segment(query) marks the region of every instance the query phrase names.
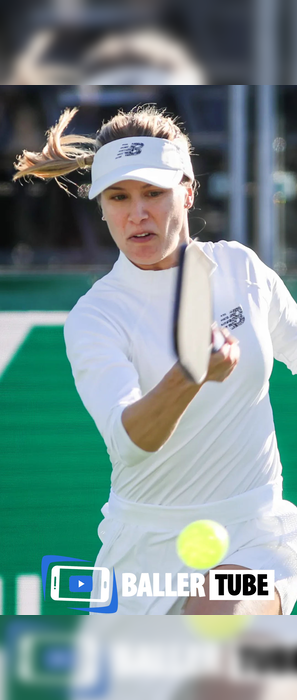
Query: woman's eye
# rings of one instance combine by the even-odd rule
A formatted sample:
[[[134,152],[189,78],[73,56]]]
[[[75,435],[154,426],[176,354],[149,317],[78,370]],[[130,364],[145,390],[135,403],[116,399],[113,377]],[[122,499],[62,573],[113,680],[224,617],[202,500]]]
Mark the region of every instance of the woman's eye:
[[[124,194],[120,194],[112,197],[110,198],[114,201],[122,201],[126,199],[128,195]],[[148,195],[151,198],[155,198],[159,196],[164,193],[161,191],[150,191],[149,190]]]

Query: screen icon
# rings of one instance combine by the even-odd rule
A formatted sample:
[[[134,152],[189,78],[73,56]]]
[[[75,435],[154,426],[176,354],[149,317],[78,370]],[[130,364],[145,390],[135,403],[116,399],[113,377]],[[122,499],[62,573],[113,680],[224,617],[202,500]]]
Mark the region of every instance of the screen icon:
[[[111,593],[111,588],[110,573],[108,569],[104,567],[86,567],[55,565],[51,572],[51,598],[54,600],[67,601],[93,602],[107,603]],[[93,589],[93,576],[98,577],[96,589],[98,590],[98,597],[90,599],[90,594]],[[88,594],[85,598],[79,594]],[[77,594],[74,598],[72,595]]]
[[[96,607],[71,607],[71,609],[86,612],[111,614],[117,612],[118,608],[118,595],[116,578],[114,568],[112,574],[106,567],[74,566],[67,566],[59,564],[54,566],[51,571],[51,578],[50,595],[53,601],[72,601],[78,603],[92,603]],[[42,559],[42,581],[44,596],[46,596],[46,583],[49,566],[55,562],[67,561],[76,562],[85,562],[85,560],[57,555],[45,555]],[[93,592],[92,598],[89,596]],[[101,602],[100,606],[96,605]]]

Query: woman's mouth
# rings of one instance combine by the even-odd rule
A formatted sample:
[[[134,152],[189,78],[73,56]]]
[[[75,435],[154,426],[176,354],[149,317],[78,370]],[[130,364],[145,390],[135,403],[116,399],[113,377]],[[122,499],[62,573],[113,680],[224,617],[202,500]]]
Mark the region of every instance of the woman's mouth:
[[[145,242],[151,240],[155,235],[155,234],[147,232],[148,233],[137,234],[133,236],[131,236],[129,240],[131,240],[141,242]]]

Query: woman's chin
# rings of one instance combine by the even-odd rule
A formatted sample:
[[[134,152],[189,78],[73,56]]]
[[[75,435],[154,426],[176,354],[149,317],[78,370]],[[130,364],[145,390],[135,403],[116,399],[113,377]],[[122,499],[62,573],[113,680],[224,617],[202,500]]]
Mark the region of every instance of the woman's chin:
[[[161,256],[161,253],[149,256],[126,255],[133,264],[141,269],[154,270],[162,270],[177,266],[178,264],[178,257],[175,252],[170,254]]]

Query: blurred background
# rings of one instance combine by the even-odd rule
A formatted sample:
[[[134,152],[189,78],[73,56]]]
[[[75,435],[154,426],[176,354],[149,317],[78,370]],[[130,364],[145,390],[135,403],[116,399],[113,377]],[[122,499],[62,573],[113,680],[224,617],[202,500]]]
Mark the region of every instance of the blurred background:
[[[65,107],[79,106],[79,111],[70,127],[75,132],[95,135],[103,120],[107,120],[121,108],[128,110],[137,104],[154,103],[180,118],[190,136],[194,149],[193,163],[196,177],[201,185],[194,210],[190,215],[191,235],[199,235],[202,240],[236,239],[255,248],[265,262],[282,274],[296,275],[297,267],[297,241],[295,224],[297,209],[297,128],[296,124],[297,86],[247,85],[197,86],[160,86],[156,85],[114,86],[77,85],[70,86],[0,86],[0,194],[2,225],[0,244],[0,266],[2,271],[47,272],[69,269],[90,272],[101,266],[107,269],[117,258],[117,251],[100,216],[95,203],[67,196],[52,182],[35,181],[34,185],[11,182],[16,155],[24,150],[39,150],[45,142],[45,131],[54,124]],[[90,183],[90,174],[79,176],[75,174],[70,177],[77,184]],[[76,196],[76,188],[73,184],[71,191]]]
[[[78,106],[80,110],[69,128],[75,133],[95,135],[101,124],[121,108],[127,110],[138,104],[153,103],[181,119],[194,147],[193,165],[200,187],[194,210],[190,212],[190,232],[204,240],[237,240],[253,248],[265,262],[281,275],[296,300],[297,296],[297,129],[296,125],[297,87],[288,85],[131,85],[8,85],[0,87],[0,367],[1,505],[3,516],[0,574],[0,611],[6,615],[73,615],[67,603],[51,601],[47,586],[46,601],[42,600],[40,568],[43,555],[60,555],[88,560],[91,567],[99,549],[97,526],[102,517],[101,508],[109,496],[110,465],[102,439],[76,393],[64,346],[63,325],[68,312],[93,283],[110,270],[118,254],[95,203],[77,196],[77,184],[89,184],[90,174],[72,174],[69,189],[74,196],[68,196],[54,182],[12,183],[13,163],[21,150],[40,150],[45,141],[44,133],[59,117],[64,108]],[[296,449],[297,381],[283,365],[276,361],[271,381],[271,395],[280,453],[284,468],[284,497],[297,504]]]
[[[232,633],[226,619],[224,634],[217,636],[213,625],[212,633],[189,624],[194,618],[132,618],[104,616],[79,621],[65,616],[36,618],[27,616],[17,619],[6,615],[0,622],[0,661],[1,667],[0,688],[2,700],[85,700],[89,698],[115,700],[137,700],[140,696],[145,700],[216,700],[280,700],[285,696],[287,700],[296,699],[296,625],[287,618],[281,619],[262,616],[255,618],[241,618],[245,623],[242,629]]]
[[[133,84],[133,79],[139,84],[164,84],[226,84],[295,84],[297,71],[296,33],[297,23],[296,0],[207,0],[137,0],[32,0],[13,0],[9,3],[2,1],[1,46],[1,83],[42,85],[91,83],[104,84]],[[137,67],[141,69],[142,79],[138,79]]]

